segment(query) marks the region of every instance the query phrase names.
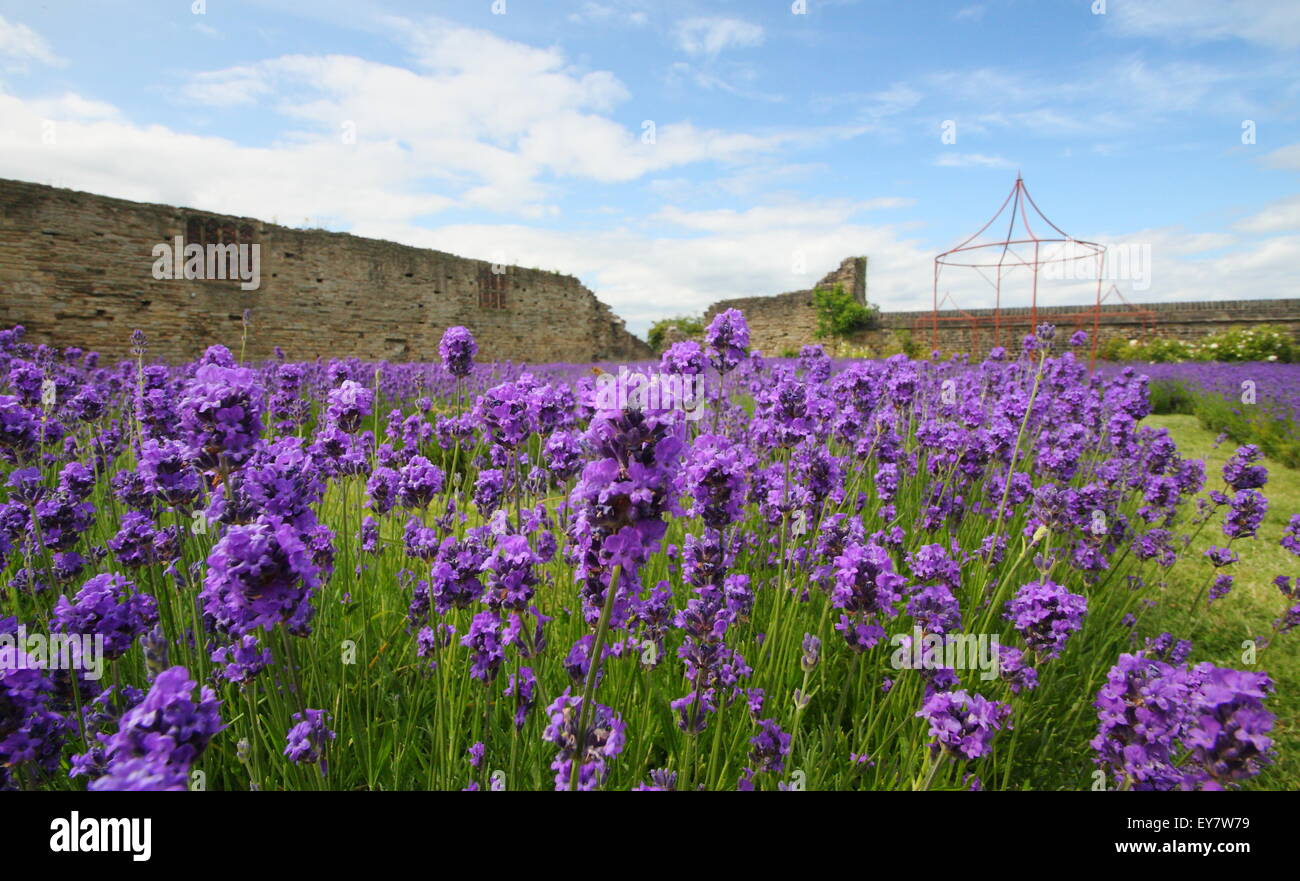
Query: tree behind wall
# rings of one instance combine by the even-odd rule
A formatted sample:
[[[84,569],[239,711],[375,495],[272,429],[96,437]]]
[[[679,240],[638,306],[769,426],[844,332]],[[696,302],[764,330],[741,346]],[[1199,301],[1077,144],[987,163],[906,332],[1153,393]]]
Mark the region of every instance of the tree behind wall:
[[[878,320],[878,308],[860,303],[838,282],[834,287],[816,289],[813,294],[813,304],[816,314],[815,338],[819,340],[830,340],[836,352],[843,340],[853,333],[873,326]]]
[[[647,337],[649,345],[657,353],[661,353],[669,344],[669,329],[675,329],[680,332],[680,336],[689,339],[702,337],[705,329],[703,318],[694,316],[677,316],[672,318],[662,319],[653,323],[649,329]]]

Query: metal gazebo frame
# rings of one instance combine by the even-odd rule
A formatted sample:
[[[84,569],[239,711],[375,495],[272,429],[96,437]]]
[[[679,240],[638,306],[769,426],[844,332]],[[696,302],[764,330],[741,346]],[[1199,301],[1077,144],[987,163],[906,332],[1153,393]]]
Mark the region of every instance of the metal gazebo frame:
[[[1085,314],[1092,319],[1090,367],[1095,361],[1106,251],[1105,247],[1097,243],[1076,239],[1063,231],[1046,217],[1027,191],[1022,177],[1018,173],[1014,186],[994,216],[975,233],[955,247],[935,256],[931,315],[930,319],[932,347],[937,349],[940,321],[964,321],[970,323],[973,342],[981,324],[991,324],[993,329],[993,345],[1002,345],[1001,297],[1004,276],[1009,271],[1023,267],[1028,268],[1032,277],[1030,296],[1031,323],[1037,327],[1038,274],[1044,266],[1096,259],[1096,292],[1093,307]],[[942,297],[962,314],[951,318],[941,318],[939,288],[943,267],[975,269],[995,290],[993,315],[977,317],[960,309],[948,292]],[[999,240],[976,241],[1007,212],[1010,207],[1005,236]],[[1063,255],[1044,255],[1044,251],[1054,246],[1077,248],[1082,253]],[[1032,246],[1032,256],[1022,256],[1017,249]],[[995,270],[995,278],[989,279],[985,269]],[[1056,235],[1041,235],[1035,231],[1035,225],[1044,233],[1052,232]],[[1018,217],[1022,229],[1016,230]],[[1031,225],[1031,214],[1037,219]]]

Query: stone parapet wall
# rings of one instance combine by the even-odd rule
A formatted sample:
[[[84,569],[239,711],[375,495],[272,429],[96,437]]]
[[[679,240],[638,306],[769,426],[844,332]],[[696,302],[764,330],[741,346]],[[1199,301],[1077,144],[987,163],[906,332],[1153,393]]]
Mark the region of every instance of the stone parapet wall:
[[[435,361],[442,331],[450,325],[467,325],[476,336],[482,359],[532,362],[634,360],[650,356],[648,346],[626,330],[622,321],[573,276],[513,266],[500,267],[442,252],[321,230],[300,230],[260,221],[162,205],[146,204],[0,178],[0,326],[24,325],[31,341],[96,350],[110,360],[128,354],[132,329],[141,328],[148,338],[150,354],[172,360],[192,359],[214,342],[240,351],[244,309],[252,311],[246,354],[249,359],[269,358],[279,345],[292,360],[354,356],[366,359]],[[260,246],[260,289],[243,291],[238,280],[161,280],[154,278],[152,249],[197,227],[231,232],[231,241],[248,239]]]

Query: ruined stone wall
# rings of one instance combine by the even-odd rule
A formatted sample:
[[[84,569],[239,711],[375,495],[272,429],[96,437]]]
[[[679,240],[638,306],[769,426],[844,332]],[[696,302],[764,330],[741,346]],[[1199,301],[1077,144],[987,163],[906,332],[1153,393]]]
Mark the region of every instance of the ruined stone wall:
[[[191,359],[215,342],[240,351],[243,310],[252,310],[246,357],[267,359],[279,345],[291,359],[356,356],[367,359],[436,361],[442,330],[458,323],[470,328],[478,340],[481,359],[531,362],[629,360],[647,357],[650,349],[573,276],[509,266],[496,278],[489,263],[436,251],[320,230],[298,230],[256,220],[122,200],[0,178],[0,326],[25,325],[30,341],[98,350],[109,360],[127,355],[132,329],[143,329],[152,355],[174,360]],[[260,289],[244,292],[238,280],[155,280],[153,247],[190,234],[197,226],[216,231],[219,241],[251,241],[261,245]]]
[[[1300,299],[1102,304],[1095,330],[1099,343],[1117,337],[1125,340],[1158,337],[1192,340],[1233,328],[1269,324],[1286,328],[1300,341]],[[941,309],[937,323],[930,311],[882,313],[882,330],[866,343],[877,342],[890,330],[910,330],[915,341],[927,352],[936,345],[944,353],[968,352],[980,358],[996,345],[1014,348],[1033,330],[1035,322],[1056,324],[1059,334],[1069,335],[1075,330],[1095,331],[1090,306],[1039,306],[1035,314],[1029,307],[1003,308],[995,323],[993,309],[970,310],[965,314]]]
[[[996,318],[992,309],[939,311],[937,323],[929,310],[909,312],[881,312],[879,327],[852,335],[847,344],[880,350],[897,344],[897,331],[907,331],[926,354],[935,346],[944,353],[966,352],[981,358],[996,344],[1015,348],[1037,323],[1055,323],[1066,336],[1077,329],[1094,331],[1090,305],[1029,308],[1003,308]],[[1270,324],[1289,328],[1300,342],[1300,299],[1273,299],[1207,302],[1169,302],[1102,305],[1096,330],[1100,342],[1113,337],[1128,339],[1160,336],[1190,340],[1231,328]],[[751,329],[751,346],[772,357],[797,350],[803,345],[815,342],[816,317],[810,290],[768,296],[722,301],[708,308],[706,320],[726,308],[737,308],[744,312]],[[850,258],[815,287],[865,280],[865,258]]]
[[[851,257],[845,259],[836,270],[829,273],[810,289],[775,295],[726,300],[711,305],[705,315],[705,325],[718,313],[730,308],[738,309],[744,313],[750,330],[751,346],[772,357],[814,341],[816,318],[813,302],[814,290],[841,284],[861,303],[866,304],[867,257]]]

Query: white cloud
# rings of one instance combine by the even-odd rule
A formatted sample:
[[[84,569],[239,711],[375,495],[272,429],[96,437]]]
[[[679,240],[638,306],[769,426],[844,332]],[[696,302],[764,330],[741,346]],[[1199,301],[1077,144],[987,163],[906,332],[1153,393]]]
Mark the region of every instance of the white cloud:
[[[310,130],[293,135],[299,141],[336,142],[341,125],[353,125],[358,142],[401,144],[407,148],[406,167],[414,176],[438,179],[440,191],[471,206],[535,217],[555,213],[553,186],[544,177],[571,177],[607,183],[631,181],[656,171],[703,161],[731,163],[752,159],[813,138],[845,137],[842,129],[770,131],[759,135],[698,128],[692,124],[658,120],[651,144],[640,126],[629,128],[608,115],[631,96],[622,82],[610,72],[576,70],[558,49],[527,46],[484,31],[435,22],[396,22],[416,58],[412,69],[341,55],[293,55],[194,76],[183,93],[187,99],[212,107],[256,105],[307,124]]]
[[[30,62],[51,66],[60,66],[66,62],[55,54],[46,40],[31,28],[21,23],[10,22],[0,15],[0,68],[18,71],[26,70]]]
[[[676,32],[679,47],[688,54],[715,57],[722,51],[733,48],[750,48],[763,44],[764,31],[761,26],[738,19],[717,17],[698,17],[684,20],[678,25]]]
[[[608,21],[615,13],[613,7],[594,2],[586,2],[578,12],[572,13],[568,16],[569,20],[575,23],[602,23]]]
[[[970,6],[964,7],[956,12],[953,16],[953,21],[962,21],[966,20],[973,21],[978,21],[982,19],[987,10],[985,5],[980,4],[976,4]]]
[[[960,134],[984,134],[1000,129],[1049,137],[1098,137],[1149,129],[1155,122],[1179,116],[1238,115],[1239,119],[1267,113],[1276,100],[1275,93],[1293,87],[1295,71],[1283,62],[1263,62],[1245,68],[1186,61],[1153,63],[1135,54],[1106,60],[1072,79],[1050,80],[997,68],[934,72],[902,87],[918,93],[920,100],[942,96],[942,116],[956,120]]]
[[[447,197],[413,190],[410,184],[420,169],[409,153],[390,142],[357,144],[349,148],[338,141],[286,144],[271,148],[244,147],[218,137],[187,134],[160,125],[138,126],[125,121],[111,106],[73,96],[29,102],[0,91],[0,154],[5,156],[5,176],[59,185],[122,198],[186,206],[295,224],[303,217],[334,218],[336,228],[380,213],[407,219],[443,210],[453,203]],[[54,121],[53,143],[42,140],[45,119]]]
[[[638,10],[630,11],[608,3],[586,2],[578,11],[568,14],[567,19],[571,22],[577,24],[610,25],[625,25],[633,27],[642,27],[650,20],[645,12]]]
[[[1300,143],[1283,147],[1271,152],[1264,157],[1264,163],[1268,166],[1290,170],[1300,171]]]
[[[1000,156],[975,153],[963,153],[950,152],[941,154],[935,159],[934,164],[941,167],[974,167],[997,168],[1009,168],[1014,167],[1013,163]]]
[[[1291,0],[1143,0],[1143,2],[1112,2],[1105,17],[1123,35],[1165,39],[1172,42],[1207,42],[1234,38],[1282,49],[1300,48],[1300,5]]]
[[[210,72],[202,72],[195,75],[182,87],[185,97],[194,102],[211,106],[220,107],[254,103],[256,99],[271,92],[271,84],[263,69],[256,66],[243,66]]]
[[[1269,204],[1261,211],[1236,223],[1235,228],[1246,233],[1264,234],[1300,230],[1300,194],[1278,200]]]
[[[881,198],[867,201],[834,200],[767,205],[758,205],[743,211],[727,209],[695,211],[686,211],[671,205],[660,210],[650,218],[693,231],[736,234],[787,230],[825,230],[847,222],[861,212],[910,205],[912,200],[897,198]]]

